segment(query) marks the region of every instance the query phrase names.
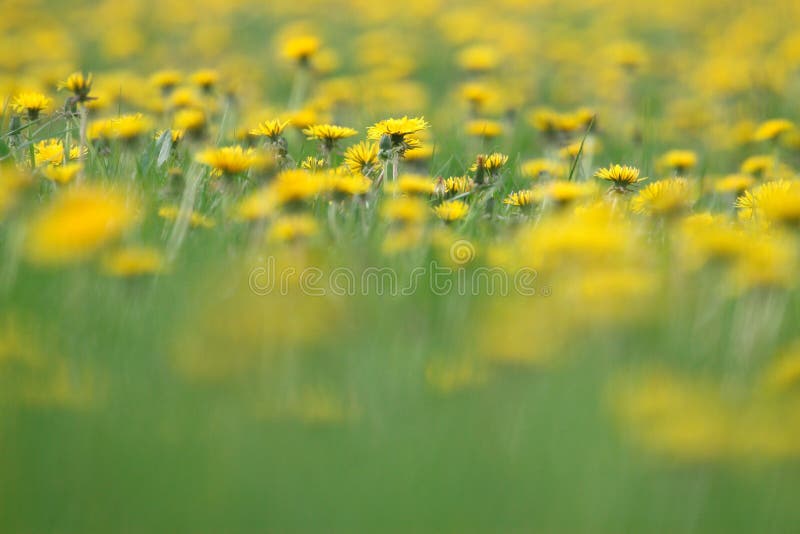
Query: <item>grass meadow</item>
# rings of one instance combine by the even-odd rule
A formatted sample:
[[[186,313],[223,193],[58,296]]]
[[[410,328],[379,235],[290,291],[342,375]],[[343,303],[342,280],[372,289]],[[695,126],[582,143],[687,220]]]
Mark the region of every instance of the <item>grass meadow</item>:
[[[790,0],[747,1],[521,0],[286,1],[216,0],[4,0],[0,6],[0,488],[0,533],[502,532],[792,532],[800,528],[800,263],[800,5]]]

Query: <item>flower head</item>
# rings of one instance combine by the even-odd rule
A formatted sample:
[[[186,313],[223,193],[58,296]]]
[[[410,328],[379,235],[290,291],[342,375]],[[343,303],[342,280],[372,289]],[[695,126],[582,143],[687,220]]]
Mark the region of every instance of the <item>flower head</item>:
[[[776,139],[782,135],[794,129],[794,125],[791,121],[784,119],[772,119],[762,123],[756,130],[752,137],[756,141],[771,141]]]
[[[671,178],[654,182],[643,188],[633,199],[631,203],[631,209],[636,213],[655,215],[673,215],[683,212],[691,206],[692,200],[692,192],[688,181],[684,178]]]
[[[121,193],[93,187],[86,186],[67,190],[52,200],[33,220],[28,229],[26,243],[26,256],[35,263],[50,265],[75,262],[86,258],[120,236],[137,222],[139,218],[136,203]]]
[[[466,127],[468,135],[488,139],[497,137],[501,135],[503,131],[503,128],[501,123],[497,121],[485,119],[480,119],[468,122]]]
[[[317,53],[321,46],[321,42],[318,37],[311,35],[299,35],[288,38],[283,44],[282,53],[285,58],[295,61],[302,66],[306,66],[313,55]]]
[[[632,186],[646,179],[638,177],[640,173],[639,169],[631,166],[615,164],[603,169],[598,170],[595,174],[595,177],[612,182],[615,189],[619,191],[627,191]]]
[[[112,276],[124,278],[132,278],[155,274],[163,270],[165,263],[163,255],[159,250],[151,247],[131,246],[112,251],[105,256],[102,261],[102,266],[104,273]]]
[[[380,166],[380,162],[378,156],[378,144],[363,141],[347,148],[344,154],[344,162],[351,172],[368,176],[377,170]]]
[[[659,162],[662,167],[670,169],[679,174],[683,174],[697,165],[697,156],[695,152],[688,150],[671,150],[662,155]]]
[[[533,205],[538,199],[537,195],[535,194],[533,190],[523,190],[511,193],[504,199],[503,203],[510,206],[525,208]]]
[[[241,173],[250,169],[254,164],[256,160],[255,152],[251,149],[244,149],[239,145],[208,149],[198,154],[196,158],[198,162],[202,163],[212,168],[215,175],[222,175],[229,176]]]
[[[220,76],[218,71],[211,69],[202,69],[194,72],[190,77],[191,81],[205,92],[210,92],[219,81]]]
[[[377,141],[381,141],[381,149],[383,149],[384,138],[388,141],[388,149],[393,150],[402,155],[408,150],[413,148],[406,137],[417,132],[425,130],[430,126],[422,117],[418,118],[409,118],[405,116],[398,119],[392,118],[381,121],[368,128],[368,139]]]
[[[311,125],[302,132],[311,140],[319,140],[326,151],[330,151],[339,140],[357,135],[358,132],[352,128],[328,124]]]
[[[279,119],[274,119],[272,120],[268,120],[261,123],[255,128],[249,130],[250,135],[266,137],[275,142],[283,133],[285,129],[291,122],[290,120],[282,121]]]
[[[50,180],[62,184],[70,183],[79,174],[83,167],[80,163],[68,163],[63,165],[47,165],[42,171],[45,177]]]
[[[470,167],[470,172],[476,172],[480,166],[491,175],[496,175],[504,168],[508,161],[509,156],[501,153],[494,153],[486,155],[480,155],[476,158],[476,162]]]
[[[311,215],[305,214],[293,214],[281,216],[272,223],[268,235],[268,239],[273,242],[293,242],[311,237],[317,234],[319,230],[319,226],[316,220]]]
[[[465,202],[458,200],[452,200],[443,202],[434,208],[435,215],[440,219],[446,222],[453,222],[464,218],[467,214],[469,210],[469,206]]]
[[[73,93],[73,98],[78,102],[85,102],[91,99],[90,93],[92,88],[93,78],[91,73],[87,75],[80,72],[76,72],[72,74],[64,81],[59,84],[59,88],[63,88]]]
[[[752,191],[747,191],[737,199],[735,206],[740,209],[740,218],[749,219],[755,216],[760,217],[767,221],[795,226],[800,225],[800,181],[777,180],[761,184]]]
[[[14,99],[12,106],[17,113],[25,113],[29,120],[36,120],[41,112],[49,108],[51,103],[51,99],[40,93],[34,92],[19,93]]]

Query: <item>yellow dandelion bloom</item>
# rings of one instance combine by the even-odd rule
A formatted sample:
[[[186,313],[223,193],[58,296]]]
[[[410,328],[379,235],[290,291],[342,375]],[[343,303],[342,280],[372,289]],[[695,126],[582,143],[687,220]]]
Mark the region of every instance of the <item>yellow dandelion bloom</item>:
[[[218,71],[211,69],[200,69],[191,74],[190,77],[191,82],[205,91],[209,91],[219,82],[220,76]]]
[[[196,160],[212,168],[215,175],[221,175],[230,176],[244,172],[250,169],[255,164],[255,152],[251,149],[244,149],[239,145],[208,149],[200,153],[196,156]]]
[[[422,196],[434,194],[436,184],[433,179],[425,175],[411,174],[402,174],[395,182],[386,185],[387,190],[413,196],[417,195]]]
[[[152,128],[152,121],[147,117],[140,113],[122,115],[113,119],[111,123],[112,127],[113,137],[126,141],[132,141],[142,136]]]
[[[255,221],[264,219],[273,215],[278,205],[278,194],[272,186],[265,186],[250,194],[241,201],[236,208],[235,213],[236,218],[243,221]]]
[[[37,166],[48,164],[54,166],[61,165],[64,161],[64,147],[61,139],[47,139],[39,142],[34,146],[35,160]],[[80,148],[76,146],[70,149],[69,156],[69,160],[75,160],[79,158],[80,154]],[[87,154],[87,149],[84,149],[84,154]]]
[[[321,124],[317,125],[312,125],[302,131],[310,140],[319,140],[327,142],[331,142],[357,135],[358,132],[352,128],[328,124]]]
[[[139,218],[136,203],[128,196],[109,190],[85,186],[64,191],[43,208],[31,222],[28,228],[26,244],[26,255],[30,261],[40,264],[51,265],[74,262],[87,258],[134,226]]]
[[[321,42],[318,37],[311,35],[299,35],[288,38],[283,44],[282,51],[283,57],[297,62],[301,65],[307,64],[311,57],[318,52],[321,46]]]
[[[536,179],[544,177],[559,178],[565,177],[568,169],[563,163],[541,158],[528,160],[522,164],[521,169],[523,176]]]
[[[614,187],[622,191],[627,191],[633,185],[645,180],[647,178],[640,178],[640,173],[639,169],[631,166],[615,164],[599,170],[595,173],[595,177],[612,182]]]
[[[692,169],[697,165],[697,155],[695,152],[688,150],[670,150],[661,156],[659,163],[662,168],[670,169],[680,174]]]
[[[175,130],[180,130],[188,132],[194,135],[201,133],[205,128],[207,119],[205,113],[199,109],[181,109],[176,111],[173,120],[173,125]]]
[[[671,178],[654,182],[643,188],[633,199],[631,203],[631,209],[636,213],[652,215],[673,215],[686,210],[690,207],[693,201],[691,188],[688,181],[683,178]]]
[[[319,174],[314,174],[302,169],[291,169],[279,173],[272,184],[273,189],[276,201],[282,205],[299,203],[311,199],[323,191],[325,184],[324,178]]]
[[[316,220],[312,216],[305,214],[299,214],[297,215],[289,215],[280,217],[274,221],[270,227],[268,235],[268,240],[274,242],[293,242],[302,239],[312,237],[317,234],[319,230],[319,226]]]
[[[273,141],[277,140],[283,133],[285,129],[292,122],[288,120],[283,121],[279,119],[274,119],[272,120],[268,120],[261,123],[255,128],[249,130],[250,135],[267,137]]]
[[[50,107],[52,100],[43,94],[35,92],[19,93],[13,100],[12,107],[17,113],[25,113],[30,120],[36,120],[41,112],[45,111]]]
[[[83,167],[80,163],[68,163],[63,165],[49,165],[44,168],[42,172],[45,177],[50,180],[62,184],[70,183],[81,171]]]
[[[401,142],[405,136],[428,129],[429,125],[423,117],[415,118],[409,118],[405,116],[401,118],[392,118],[381,121],[368,128],[368,139],[378,141],[384,135],[390,136],[394,144]]]
[[[74,72],[67,79],[59,84],[59,88],[68,89],[80,102],[84,102],[90,98],[89,96],[92,88],[93,81],[93,77],[91,73],[87,75],[80,72]]]
[[[335,174],[330,178],[329,188],[335,195],[347,197],[357,196],[366,194],[370,189],[373,182],[361,174]]]
[[[737,199],[735,205],[740,211],[740,218],[749,219],[755,216],[770,222],[775,222],[790,225],[800,224],[800,182],[794,181],[779,180],[763,183],[751,191],[747,191]]]
[[[771,141],[776,139],[782,135],[793,130],[795,125],[790,121],[785,119],[771,119],[760,124],[753,135],[753,139],[756,141]]]
[[[113,276],[124,278],[130,278],[139,277],[147,275],[157,274],[163,270],[165,264],[165,260],[162,253],[157,249],[149,247],[135,247],[126,247],[110,252],[102,258],[102,269],[104,273]]]
[[[178,70],[171,70],[161,70],[152,74],[150,81],[153,85],[165,92],[170,91],[181,83],[183,76]]]
[[[427,218],[428,208],[425,202],[415,197],[402,197],[388,200],[381,208],[381,214],[386,221],[408,224],[416,224],[424,222]]]
[[[510,206],[520,207],[522,208],[532,206],[538,199],[537,195],[535,194],[533,190],[523,190],[511,193],[504,199],[503,203]]]
[[[497,121],[485,119],[478,120],[473,120],[468,122],[466,126],[467,135],[486,138],[494,138],[500,136],[503,132],[503,127],[501,123]]]
[[[458,200],[452,200],[443,202],[434,208],[435,215],[440,219],[446,222],[451,222],[463,219],[469,213],[469,206],[465,202]]]
[[[763,177],[771,173],[775,167],[775,161],[772,156],[762,155],[755,155],[747,158],[741,165],[740,170],[744,173],[752,175],[758,178]]]
[[[486,155],[484,154],[478,156],[475,163],[468,169],[472,172],[478,171],[479,161],[485,170],[491,174],[496,174],[505,167],[510,156],[500,153],[494,153]]]
[[[755,183],[755,178],[750,175],[744,174],[730,174],[715,181],[713,185],[714,191],[725,194],[730,193],[734,193],[738,195],[742,194]]]
[[[189,223],[192,228],[212,228],[215,226],[215,222],[206,216],[196,211],[192,210],[189,216]],[[168,221],[174,221],[178,218],[180,211],[179,207],[174,205],[166,205],[159,208],[158,213],[159,217]]]
[[[378,144],[363,141],[346,148],[344,155],[344,162],[352,173],[368,176],[380,168],[380,161],[378,157]]]
[[[494,47],[483,45],[475,45],[464,49],[459,54],[457,58],[459,66],[465,70],[471,72],[485,72],[495,69],[499,63],[499,55],[497,51]]]
[[[445,192],[450,195],[455,195],[464,193],[472,190],[474,184],[468,176],[461,176],[457,177],[450,177],[444,180]]]
[[[586,182],[581,182],[559,180],[541,185],[535,189],[536,194],[559,205],[565,205],[577,201],[592,198],[596,192],[596,188],[594,184]]]
[[[313,172],[324,169],[326,166],[326,160],[312,156],[307,156],[301,163],[300,168],[306,170]]]

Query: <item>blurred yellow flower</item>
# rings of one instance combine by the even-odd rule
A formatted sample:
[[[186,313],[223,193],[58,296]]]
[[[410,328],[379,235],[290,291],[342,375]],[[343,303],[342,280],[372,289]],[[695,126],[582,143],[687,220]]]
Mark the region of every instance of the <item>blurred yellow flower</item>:
[[[35,263],[45,265],[58,265],[82,260],[90,256],[107,244],[118,238],[136,224],[139,219],[138,206],[135,199],[112,190],[107,190],[92,186],[84,186],[67,190],[57,196],[41,209],[28,225],[26,244],[26,254],[29,260]]]

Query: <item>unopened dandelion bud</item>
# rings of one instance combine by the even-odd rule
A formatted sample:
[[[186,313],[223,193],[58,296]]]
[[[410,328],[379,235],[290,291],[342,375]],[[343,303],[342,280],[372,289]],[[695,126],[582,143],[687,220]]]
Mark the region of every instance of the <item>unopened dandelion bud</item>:
[[[479,185],[483,185],[485,182],[485,174],[486,174],[485,170],[484,159],[482,155],[477,158],[477,163],[475,173],[474,182]]]
[[[391,136],[387,134],[383,134],[380,138],[379,143],[379,158],[383,160],[387,160],[391,158],[392,154],[393,145],[392,141]]]
[[[447,188],[444,180],[441,176],[436,179],[434,190],[434,194],[436,197],[443,198],[447,192]]]

